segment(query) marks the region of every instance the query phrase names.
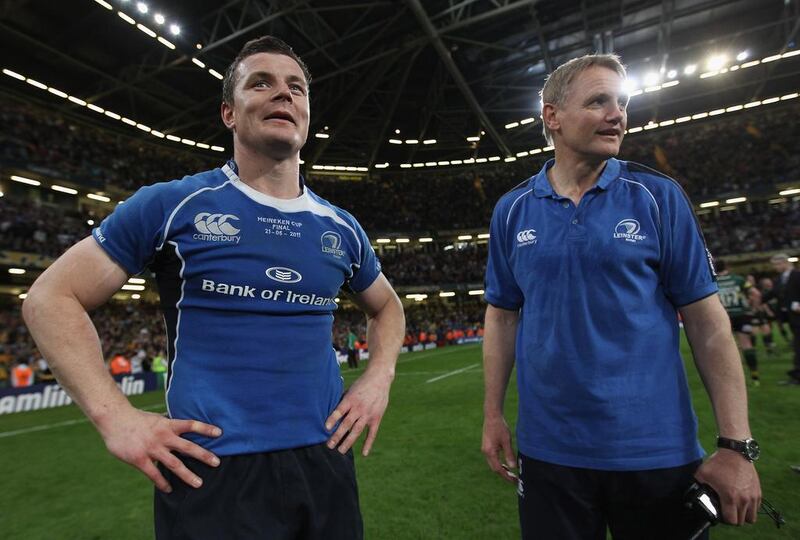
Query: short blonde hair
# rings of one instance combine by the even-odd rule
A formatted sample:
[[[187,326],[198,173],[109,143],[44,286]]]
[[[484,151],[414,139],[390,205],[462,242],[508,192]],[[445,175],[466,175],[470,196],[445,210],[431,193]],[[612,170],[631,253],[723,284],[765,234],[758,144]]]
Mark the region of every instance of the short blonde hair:
[[[589,54],[568,61],[560,66],[548,76],[540,93],[542,107],[546,102],[560,107],[565,103],[571,83],[577,75],[594,66],[604,67],[616,72],[624,80],[627,76],[625,68],[621,62],[620,57],[614,54]],[[549,145],[553,144],[552,134],[544,121],[543,123],[543,134]]]

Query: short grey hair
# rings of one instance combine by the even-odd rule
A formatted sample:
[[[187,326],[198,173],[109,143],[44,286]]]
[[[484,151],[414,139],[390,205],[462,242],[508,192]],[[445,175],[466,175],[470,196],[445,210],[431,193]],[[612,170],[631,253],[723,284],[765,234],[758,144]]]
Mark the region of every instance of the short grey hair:
[[[623,79],[627,78],[626,70],[619,57],[614,54],[591,54],[571,59],[560,66],[548,76],[540,93],[542,107],[546,103],[560,106],[565,103],[571,83],[577,75],[594,66],[604,67],[616,72]],[[553,145],[552,134],[543,120],[543,134],[549,145]]]

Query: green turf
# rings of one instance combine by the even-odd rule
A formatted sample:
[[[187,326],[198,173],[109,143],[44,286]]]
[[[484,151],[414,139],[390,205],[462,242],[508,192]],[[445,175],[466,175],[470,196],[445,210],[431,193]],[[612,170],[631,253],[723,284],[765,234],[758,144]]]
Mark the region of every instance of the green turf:
[[[482,388],[479,346],[466,346],[401,356],[389,408],[370,458],[356,458],[367,539],[511,539],[519,536],[514,488],[490,473],[480,452]],[[4,539],[136,539],[152,537],[151,486],[142,475],[108,455],[97,433],[74,406],[0,417],[0,454],[4,466],[0,494],[0,537]],[[791,360],[786,345],[782,343],[778,354],[768,358],[762,353],[762,387],[750,393],[751,426],[762,444],[763,456],[758,466],[766,496],[785,513],[790,524],[778,531],[762,517],[757,525],[740,530],[729,527],[715,527],[713,538],[800,539],[800,523],[796,514],[800,504],[800,475],[789,470],[790,464],[800,464],[800,424],[795,420],[800,406],[800,387],[778,386]],[[700,423],[701,439],[706,449],[712,449],[715,431],[708,401],[692,365],[687,369]],[[135,405],[160,409],[164,403],[159,392],[133,398]],[[66,425],[10,436],[1,433],[73,421]],[[516,394],[512,383],[507,404],[509,422],[515,417]],[[430,383],[425,381],[464,367],[468,370]],[[359,374],[343,370],[348,384]]]

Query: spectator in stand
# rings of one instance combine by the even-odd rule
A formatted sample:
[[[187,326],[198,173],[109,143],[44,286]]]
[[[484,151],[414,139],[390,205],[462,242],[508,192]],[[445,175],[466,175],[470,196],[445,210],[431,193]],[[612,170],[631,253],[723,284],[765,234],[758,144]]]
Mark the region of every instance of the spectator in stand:
[[[15,388],[32,386],[34,383],[34,373],[32,369],[25,360],[18,360],[12,368],[11,377],[11,386]]]

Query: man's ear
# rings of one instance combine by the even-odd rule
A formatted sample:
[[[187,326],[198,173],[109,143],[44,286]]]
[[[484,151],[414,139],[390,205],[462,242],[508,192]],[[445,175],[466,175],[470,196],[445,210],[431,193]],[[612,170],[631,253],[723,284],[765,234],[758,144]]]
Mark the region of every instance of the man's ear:
[[[542,109],[542,115],[541,113],[543,124],[552,132],[557,131],[560,127],[560,122],[557,116],[557,108],[555,105],[548,103],[544,103]]]
[[[235,129],[235,120],[234,111],[232,106],[223,101],[220,110],[221,118],[226,128],[232,131]]]

